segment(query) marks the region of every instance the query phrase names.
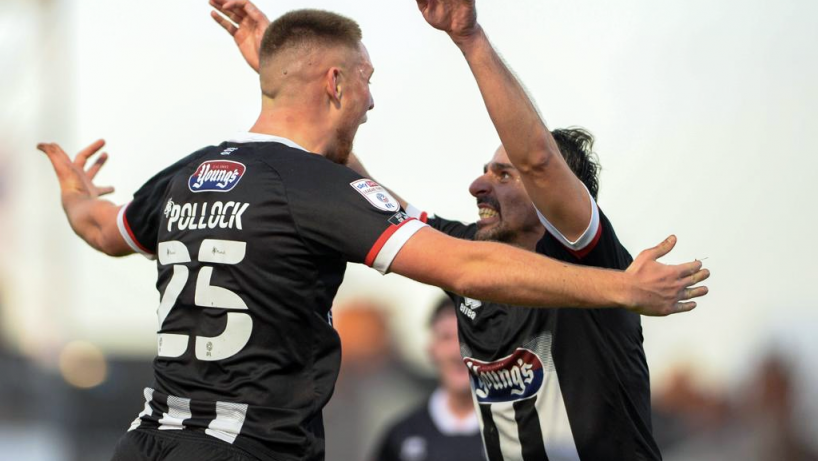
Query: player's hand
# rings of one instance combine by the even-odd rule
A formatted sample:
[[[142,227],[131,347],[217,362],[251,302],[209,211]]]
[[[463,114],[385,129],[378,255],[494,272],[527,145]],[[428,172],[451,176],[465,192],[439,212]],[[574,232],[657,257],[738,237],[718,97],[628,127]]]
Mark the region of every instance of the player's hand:
[[[678,265],[667,265],[657,262],[657,259],[669,253],[678,241],[675,236],[671,236],[655,247],[642,251],[625,272],[632,276],[635,286],[629,305],[631,311],[644,315],[655,316],[664,316],[676,313],[689,311],[696,307],[696,302],[690,300],[708,294],[708,288],[704,286],[693,287],[698,283],[706,279],[711,275],[708,269],[702,269],[701,260]]]
[[[249,0],[210,0],[210,4],[216,11],[211,12],[211,17],[232,36],[239,50],[246,61],[255,71],[259,72],[259,52],[263,35],[271,21]]]
[[[98,140],[93,143],[78,153],[73,162],[59,145],[55,143],[41,143],[37,145],[37,149],[45,153],[51,162],[59,182],[64,204],[67,199],[75,197],[86,199],[93,199],[113,192],[114,188],[109,186],[101,187],[94,184],[93,180],[108,158],[108,154],[104,152],[98,155],[91,165],[86,170],[86,165],[89,159],[102,149],[105,144],[105,140]]]
[[[479,26],[477,22],[477,16],[475,0],[416,0],[418,6],[424,18],[432,27],[446,32],[457,44],[475,35],[479,30]]]

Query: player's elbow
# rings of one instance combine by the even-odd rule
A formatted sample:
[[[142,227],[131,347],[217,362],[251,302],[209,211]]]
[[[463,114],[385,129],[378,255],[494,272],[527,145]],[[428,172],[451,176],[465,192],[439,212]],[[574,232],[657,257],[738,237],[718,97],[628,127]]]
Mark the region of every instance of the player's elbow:
[[[117,229],[111,229],[101,228],[93,242],[89,241],[88,243],[97,250],[109,256],[116,257],[126,256],[135,253],[125,241]]]
[[[549,143],[547,139],[541,139],[531,143],[525,154],[512,161],[512,162],[521,174],[526,175],[534,175],[547,173],[554,163],[555,157],[561,155],[558,148],[554,142]]]

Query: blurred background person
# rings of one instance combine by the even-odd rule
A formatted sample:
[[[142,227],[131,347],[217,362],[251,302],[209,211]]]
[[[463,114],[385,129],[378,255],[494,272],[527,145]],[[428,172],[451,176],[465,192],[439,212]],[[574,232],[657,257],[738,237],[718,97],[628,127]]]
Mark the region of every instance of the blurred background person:
[[[333,325],[341,338],[342,362],[334,393],[324,411],[324,426],[333,429],[326,432],[326,461],[360,461],[366,459],[384,426],[425,398],[434,389],[435,383],[420,370],[407,364],[406,358],[398,352],[395,342],[395,332],[399,327],[390,323],[395,318],[388,316],[390,304],[367,297],[359,297],[333,306]]]
[[[373,461],[448,461],[485,459],[478,423],[471,394],[469,373],[461,358],[457,329],[457,319],[453,302],[447,297],[438,302],[433,311],[429,323],[431,335],[427,353],[438,373],[439,383],[437,388],[426,401],[416,407],[386,430],[373,457]]]

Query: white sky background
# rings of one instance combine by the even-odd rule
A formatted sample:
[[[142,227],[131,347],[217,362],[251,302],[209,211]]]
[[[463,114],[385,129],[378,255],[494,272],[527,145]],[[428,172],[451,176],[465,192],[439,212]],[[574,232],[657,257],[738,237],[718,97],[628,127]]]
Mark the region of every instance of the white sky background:
[[[595,134],[602,170],[600,204],[616,226],[620,238],[634,254],[675,232],[681,240],[668,262],[704,258],[712,270],[711,293],[693,313],[666,319],[644,319],[645,345],[655,382],[680,363],[694,366],[709,386],[731,385],[746,377],[761,354],[772,347],[783,347],[801,364],[815,363],[818,298],[816,294],[818,250],[810,243],[818,222],[810,200],[818,163],[812,138],[818,118],[817,2],[710,1],[658,2],[645,0],[603,1],[481,0],[478,17],[494,43],[536,100],[550,127],[584,126]],[[124,203],[152,174],[203,145],[217,143],[253,124],[259,105],[256,77],[240,58],[229,36],[210,20],[206,1],[62,1],[53,16],[38,20],[32,7],[1,10],[6,31],[2,44],[4,96],[40,107],[39,115],[20,119],[20,104],[0,108],[6,131],[17,130],[9,152],[0,152],[21,174],[0,223],[13,242],[1,265],[8,308],[3,316],[6,330],[25,344],[41,341],[51,347],[77,337],[97,342],[112,353],[153,354],[157,299],[154,264],[134,256],[117,261],[94,253],[73,236],[60,213],[56,184],[46,160],[33,152],[35,140],[55,140],[72,153],[99,137],[106,137],[112,157],[99,179],[118,188],[113,200]],[[358,135],[355,148],[375,178],[422,208],[450,218],[473,220],[478,216],[467,188],[499,143],[465,62],[445,35],[427,26],[411,0],[303,1],[258,1],[271,18],[292,8],[317,7],[344,13],[359,21],[376,70],[372,85],[376,106]],[[399,343],[417,352],[433,290],[364,268],[352,267],[338,300],[366,295],[384,300],[394,312]],[[51,41],[26,43],[27,56],[21,56],[19,42],[34,30],[52,37]],[[25,8],[29,23],[9,20]]]

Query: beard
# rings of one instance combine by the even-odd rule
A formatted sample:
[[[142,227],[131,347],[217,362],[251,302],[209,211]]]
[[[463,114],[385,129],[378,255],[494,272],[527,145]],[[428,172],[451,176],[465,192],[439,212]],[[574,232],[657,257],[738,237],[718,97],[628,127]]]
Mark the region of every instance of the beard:
[[[478,229],[475,235],[475,240],[480,241],[490,241],[511,244],[515,243],[518,235],[518,232],[508,228],[507,224],[501,221],[501,222],[488,228]]]
[[[504,220],[499,202],[494,196],[485,196],[477,198],[477,204],[486,204],[490,206],[498,213],[499,221],[495,224],[477,228],[474,239],[478,241],[490,241],[508,244],[526,249],[524,241],[530,233],[538,232],[542,233],[544,230],[535,214],[532,204],[530,212],[533,213],[527,218],[520,220],[520,210],[511,210],[510,213],[518,215],[517,221],[523,221],[517,224],[512,224]],[[512,203],[511,208],[516,208]]]
[[[326,156],[329,160],[342,165],[346,165],[350,155],[353,150],[354,138],[357,131],[357,126],[352,128],[346,127],[337,129],[335,139],[335,147],[332,151],[328,152]]]
[[[493,196],[485,196],[477,198],[477,205],[486,204],[493,208],[498,214],[499,222],[495,225],[478,229],[475,235],[475,240],[482,241],[492,241],[504,243],[510,243],[514,241],[517,236],[517,232],[509,228],[506,222],[502,220],[501,208],[499,202]]]

